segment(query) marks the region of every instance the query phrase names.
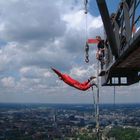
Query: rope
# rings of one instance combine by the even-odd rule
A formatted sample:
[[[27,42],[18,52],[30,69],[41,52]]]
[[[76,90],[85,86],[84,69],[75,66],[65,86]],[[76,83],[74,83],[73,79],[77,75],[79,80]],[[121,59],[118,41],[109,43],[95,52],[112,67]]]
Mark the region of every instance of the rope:
[[[86,28],[85,26],[86,34],[86,42],[88,38],[88,17],[86,13],[85,15],[85,24]]]
[[[87,14],[88,13],[87,8],[88,0],[84,0],[85,10],[85,14]]]
[[[97,63],[97,87],[98,85],[97,90],[97,97],[96,110],[96,127],[97,135],[97,139],[99,140],[99,60]]]
[[[113,91],[113,100],[114,108],[115,110],[116,98],[116,93],[115,80],[115,76],[113,82],[114,82]]]
[[[115,107],[116,101],[116,97],[115,96],[116,96],[115,92],[116,94],[116,87],[114,86],[114,109]]]
[[[96,116],[96,104],[94,92],[93,87],[92,87],[93,99],[93,106],[95,114],[95,118]],[[93,115],[94,117],[94,112]]]
[[[113,93],[113,122],[114,122],[116,118],[115,116],[115,112],[116,100],[116,96],[115,98],[116,94],[116,90],[115,83],[115,78],[114,76],[114,80]]]
[[[86,42],[87,42],[88,36],[88,24],[87,17],[88,9],[87,8],[88,0],[84,0],[85,10],[84,14],[85,12],[85,24],[86,28],[85,26],[86,34],[85,32],[86,36],[85,34],[86,38]]]
[[[84,0],[85,10],[85,43],[86,41],[85,48],[85,62],[88,63],[89,61],[89,53],[88,55],[89,50],[89,46],[87,41],[88,39],[88,23],[87,19],[88,21],[87,16],[88,11],[87,8],[88,0]]]
[[[97,139],[98,140],[99,140],[99,62],[98,60],[97,69],[97,87],[98,85],[97,90],[97,102],[95,102],[95,98],[93,90],[93,86],[92,88],[93,96],[93,100],[95,111],[96,125]],[[87,8],[88,0],[84,0],[85,9],[85,13],[86,23],[85,22],[86,26],[85,24],[86,28],[85,26],[86,34],[85,36],[86,38],[85,53],[85,62],[88,63],[89,61],[89,53],[88,55],[89,50],[89,46],[87,41],[88,39],[88,24],[87,19],[88,21],[87,17],[88,9]]]

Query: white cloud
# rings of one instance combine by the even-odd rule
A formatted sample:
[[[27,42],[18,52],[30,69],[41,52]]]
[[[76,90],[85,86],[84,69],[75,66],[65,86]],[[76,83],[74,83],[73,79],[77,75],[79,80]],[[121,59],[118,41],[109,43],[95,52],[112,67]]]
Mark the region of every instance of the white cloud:
[[[3,86],[7,88],[14,87],[15,85],[15,78],[11,77],[3,77],[5,78],[1,79],[1,82]]]
[[[79,10],[77,11],[76,11],[66,14],[63,16],[63,20],[66,21],[67,25],[67,29],[69,30],[73,28],[77,30],[86,30],[86,25],[87,27],[88,32],[91,29],[95,30],[94,29],[102,28],[103,26],[103,25],[102,21],[101,16],[96,17],[92,16],[89,12],[86,17],[85,13],[84,15],[84,10]]]
[[[67,22],[67,25],[68,29],[75,28],[80,30],[80,29],[84,27],[82,26],[85,19],[84,11],[82,10],[78,11],[77,12],[71,13],[64,15],[63,20]]]
[[[85,69],[83,69],[80,67],[76,68],[73,68],[71,71],[72,75],[75,75],[80,77],[86,74],[87,74],[87,70]]]
[[[103,25],[102,21],[101,16],[95,17],[90,16],[91,20],[90,18],[90,22],[89,29],[93,28],[92,29],[102,28],[103,26]]]
[[[28,73],[30,69],[29,67],[24,67],[20,69],[20,72],[24,74],[24,73]]]
[[[52,75],[52,73],[48,71],[47,71],[45,72],[44,73],[44,77],[51,77]]]

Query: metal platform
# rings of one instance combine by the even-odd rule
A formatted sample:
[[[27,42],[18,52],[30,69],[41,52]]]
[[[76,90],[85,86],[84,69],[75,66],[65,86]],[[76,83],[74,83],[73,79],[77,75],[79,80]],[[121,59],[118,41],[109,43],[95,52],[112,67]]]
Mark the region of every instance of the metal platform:
[[[129,2],[124,0],[120,3],[120,6],[115,14],[116,15],[113,21],[110,17],[105,0],[96,0],[100,11],[106,33],[106,38],[109,42],[109,46],[106,46],[107,50],[106,53],[106,57],[107,61],[100,73],[102,84],[104,86],[115,86],[113,85],[120,86],[126,86],[139,82],[140,78],[140,30],[134,33],[133,31],[133,27],[135,27],[137,23],[140,19],[140,12],[137,16],[136,14],[135,16],[136,10],[140,11],[140,1],[135,0],[131,1],[131,0]],[[125,43],[122,43],[122,38],[125,38]]]

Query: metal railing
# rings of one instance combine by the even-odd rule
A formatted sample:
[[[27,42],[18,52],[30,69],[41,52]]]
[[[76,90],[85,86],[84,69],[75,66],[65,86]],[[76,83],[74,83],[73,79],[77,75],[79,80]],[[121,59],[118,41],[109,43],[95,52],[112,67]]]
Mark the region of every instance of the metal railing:
[[[118,55],[118,59],[122,53],[126,50],[130,41],[135,35],[138,29],[139,31],[140,27],[140,0],[122,0],[122,1],[119,5],[119,7],[116,13],[113,14],[110,18],[113,28],[113,32],[114,32],[117,45],[118,53],[119,57]],[[106,46],[106,51],[105,55],[106,59],[105,69],[109,68],[109,67],[113,62],[114,64],[113,56],[111,52],[110,45]]]

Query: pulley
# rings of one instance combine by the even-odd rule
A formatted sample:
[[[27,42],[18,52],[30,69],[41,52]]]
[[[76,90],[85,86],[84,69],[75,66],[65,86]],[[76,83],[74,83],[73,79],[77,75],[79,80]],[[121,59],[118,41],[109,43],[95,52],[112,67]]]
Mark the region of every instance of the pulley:
[[[89,46],[87,42],[86,41],[85,50],[85,62],[88,63],[89,61],[89,53],[88,55],[89,50]]]
[[[88,12],[87,8],[88,0],[84,0],[85,10],[85,14],[89,13]]]

